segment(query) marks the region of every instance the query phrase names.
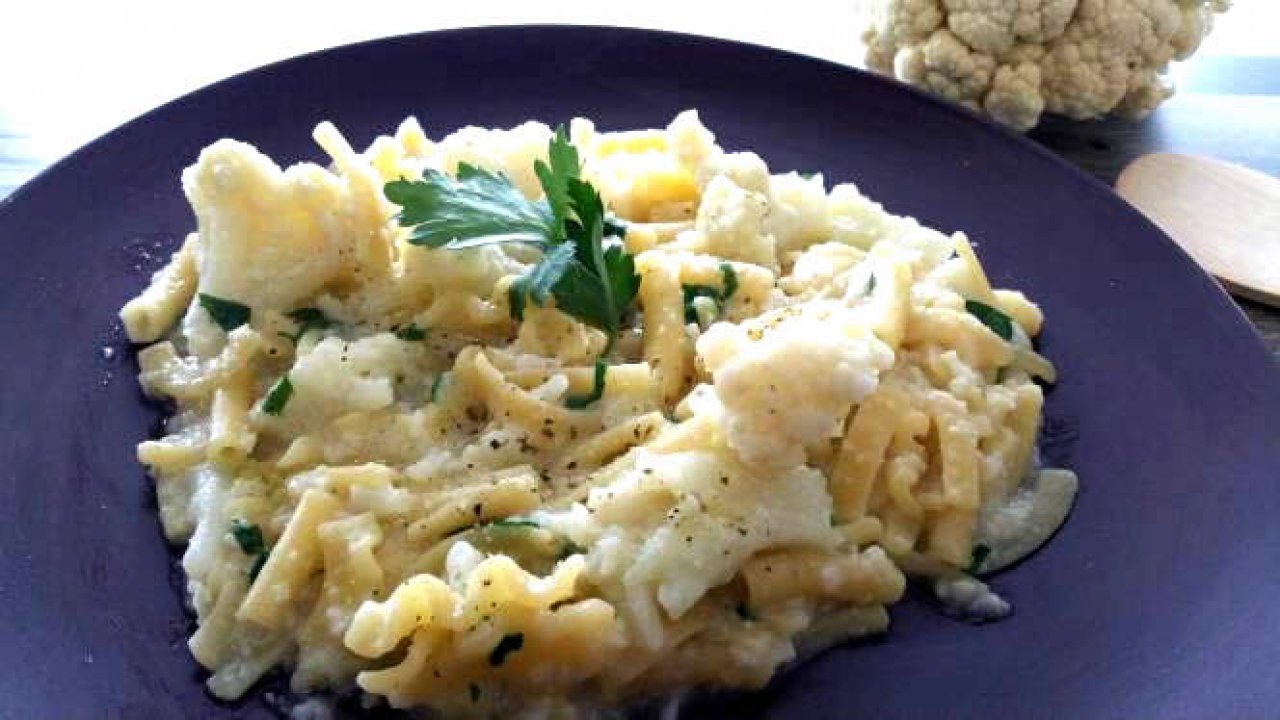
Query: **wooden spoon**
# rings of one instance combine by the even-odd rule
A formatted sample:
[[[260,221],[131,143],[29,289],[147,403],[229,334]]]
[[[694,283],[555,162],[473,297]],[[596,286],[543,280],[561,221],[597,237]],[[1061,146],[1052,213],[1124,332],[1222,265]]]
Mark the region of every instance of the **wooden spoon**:
[[[1232,293],[1280,308],[1280,180],[1242,166],[1209,158],[1158,152],[1140,157],[1123,170],[1116,182],[1116,191],[1168,234]]]

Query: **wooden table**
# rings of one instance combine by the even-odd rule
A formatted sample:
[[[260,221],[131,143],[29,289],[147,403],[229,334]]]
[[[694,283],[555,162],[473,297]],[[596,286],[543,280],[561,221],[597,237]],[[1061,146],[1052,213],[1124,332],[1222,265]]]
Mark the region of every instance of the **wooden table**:
[[[0,43],[0,80],[0,198],[67,152],[147,109],[220,78],[274,60],[325,47],[387,35],[449,27],[539,22],[618,25],[670,29],[771,45],[852,65],[862,64],[858,34],[872,0],[795,0],[749,13],[726,14],[682,0],[653,0],[640,6],[573,0],[543,3],[484,0],[455,4],[392,0],[369,4],[315,2],[305,6],[249,0],[223,0],[215,13],[161,0],[88,4],[46,0],[8,18],[4,43]],[[1173,69],[1180,93],[1144,122],[1105,121],[1079,123],[1051,117],[1030,135],[1109,185],[1128,162],[1144,153],[1163,150],[1212,155],[1280,177],[1280,55],[1267,29],[1280,24],[1280,4],[1269,0],[1238,0],[1194,59]],[[1274,358],[1280,359],[1280,311],[1239,299]]]

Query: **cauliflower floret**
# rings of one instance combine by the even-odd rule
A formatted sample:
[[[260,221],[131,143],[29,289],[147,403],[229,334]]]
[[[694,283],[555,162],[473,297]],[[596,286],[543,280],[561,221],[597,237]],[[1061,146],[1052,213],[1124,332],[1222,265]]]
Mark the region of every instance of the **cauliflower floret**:
[[[739,260],[771,268],[776,267],[777,263],[774,239],[764,231],[764,221],[769,209],[768,199],[762,193],[742,188],[726,175],[715,175],[707,185],[696,217],[695,228],[705,236],[706,252],[731,260]]]
[[[1031,2],[1010,2],[1006,0],[944,0],[948,12],[947,27],[959,38],[974,49],[985,53],[996,54],[1008,51],[1016,41],[1040,43],[1061,35],[1076,9],[1079,0],[1039,0]]]
[[[381,230],[385,217],[364,212],[365,202],[354,199],[355,190],[345,178],[311,163],[298,164],[284,170],[250,144],[222,139],[203,150],[196,163],[182,173],[183,188],[196,216],[199,235],[199,291],[258,308],[288,310],[352,269],[358,255],[355,238],[372,238],[385,243]]]
[[[814,243],[823,241],[831,236],[832,228],[827,198],[820,175],[806,179],[795,172],[772,177],[769,184],[770,198],[770,212],[766,218],[764,230],[775,238],[778,253],[784,256],[790,252],[803,250]]]
[[[1001,66],[997,70],[990,90],[983,100],[983,108],[990,116],[1001,118],[1003,122],[1018,130],[1024,131],[1034,127],[1044,110],[1045,104],[1043,98],[1038,91],[1041,83],[1040,67],[1032,63],[1021,63],[1015,67],[1010,65]]]
[[[766,195],[769,191],[770,179],[767,165],[757,154],[750,152],[712,154],[698,171],[698,184],[704,188],[717,177],[725,177],[741,189]]]
[[[393,377],[422,372],[417,359],[422,351],[416,344],[398,341],[389,332],[350,343],[336,337],[327,337],[311,346],[305,338],[299,345],[297,361],[287,375],[294,390],[279,416],[258,413],[258,422],[265,428],[282,434],[301,434],[324,427],[330,420],[352,412],[371,411],[390,406],[394,402]]]
[[[717,323],[698,339],[696,347],[699,360],[713,376],[715,392],[724,407],[723,423],[729,445],[746,461],[773,467],[791,467],[804,461],[806,446],[836,436],[851,406],[876,389],[879,373],[893,365],[894,353],[863,324],[858,313],[838,301],[820,301],[775,310],[741,324]]]
[[[1162,75],[1171,60],[1189,57],[1212,27],[1213,13],[1228,10],[1231,0],[881,0],[870,29],[865,34],[867,67],[898,78],[975,109],[983,109],[995,119],[1022,131],[1035,126],[1044,110],[1079,119],[1094,118],[1113,112],[1136,118],[1144,116],[1173,93]]]
[[[676,158],[687,170],[696,171],[709,157],[721,151],[716,144],[714,134],[703,125],[696,110],[686,110],[676,116],[666,129],[666,133],[668,144]]]

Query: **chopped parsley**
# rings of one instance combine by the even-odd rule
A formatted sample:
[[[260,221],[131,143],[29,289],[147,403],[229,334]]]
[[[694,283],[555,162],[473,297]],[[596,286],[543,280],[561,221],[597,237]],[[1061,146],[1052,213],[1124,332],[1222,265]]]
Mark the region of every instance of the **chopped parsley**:
[[[984,544],[979,543],[974,546],[972,550],[970,563],[966,570],[969,575],[976,575],[980,572],[981,568],[991,553],[991,548]]]
[[[966,300],[965,305],[966,310],[980,321],[998,336],[1007,341],[1011,341],[1013,337],[1013,322],[1010,317],[1003,312],[991,306],[975,300]]]
[[[569,395],[565,400],[565,406],[570,409],[583,409],[600,399],[605,389],[605,381],[608,366],[603,359],[596,359],[594,367],[592,390],[586,395]]]
[[[555,559],[561,561],[574,555],[586,553],[586,549],[572,541],[566,539]]]
[[[252,555],[265,552],[265,543],[260,529],[257,525],[249,524],[237,518],[232,524],[231,531],[233,537],[243,552]]]
[[[548,145],[548,161],[537,160],[533,168],[546,197],[537,201],[527,200],[507,177],[461,162],[455,180],[436,170],[425,170],[422,180],[396,180],[384,185],[384,195],[400,208],[399,225],[412,228],[409,243],[452,250],[502,243],[524,243],[543,250],[542,259],[526,274],[515,281],[507,293],[512,317],[519,320],[529,299],[540,307],[553,297],[559,310],[607,333],[606,355],[612,347],[620,327],[620,318],[637,293],[640,282],[631,257],[620,242],[626,226],[606,215],[601,197],[592,185],[581,178],[579,154],[561,125]]]
[[[502,666],[509,654],[519,651],[523,647],[524,641],[523,633],[512,633],[503,636],[492,650],[489,656],[489,664],[494,667]]]
[[[439,403],[441,397],[441,393],[444,380],[447,373],[440,373],[435,378],[432,383],[429,394],[429,401],[433,403]]]
[[[870,296],[874,291],[877,285],[877,279],[875,274],[871,273],[866,284],[864,291],[864,296]]]
[[[405,341],[422,341],[426,339],[427,335],[427,331],[412,324],[400,327],[394,331],[394,336],[399,339]]]
[[[723,262],[718,265],[721,276],[721,284],[719,288],[708,285],[695,284],[682,286],[684,298],[685,316],[685,323],[699,323],[699,318],[696,299],[704,297],[710,299],[715,303],[717,314],[722,313],[729,299],[738,291],[738,280],[736,272],[728,262]]]
[[[269,551],[265,551],[256,557],[248,572],[250,583],[254,582],[269,558],[270,554]]]
[[[296,343],[309,331],[314,329],[321,330],[331,327],[334,323],[316,307],[306,307],[293,310],[285,315],[298,325],[294,335],[280,334]]]
[[[268,558],[270,552],[266,545],[260,529],[257,525],[250,524],[236,518],[231,525],[231,533],[241,550],[247,555],[254,556],[248,575],[251,583],[255,580]]]
[[[280,416],[293,394],[293,387],[288,375],[285,375],[269,390],[262,404],[262,411],[267,415]]]
[[[251,314],[250,308],[243,304],[204,293],[199,293],[198,299],[201,306],[224,332],[229,332],[245,324],[249,321]]]

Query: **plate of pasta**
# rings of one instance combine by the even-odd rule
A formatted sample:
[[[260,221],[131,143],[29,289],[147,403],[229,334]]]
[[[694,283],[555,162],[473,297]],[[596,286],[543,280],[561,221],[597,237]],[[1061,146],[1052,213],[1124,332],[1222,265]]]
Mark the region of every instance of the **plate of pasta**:
[[[0,203],[5,275],[0,311],[11,329],[3,420],[6,473],[0,592],[7,602],[5,716],[361,717],[790,717],[1191,716],[1262,714],[1280,698],[1264,672],[1280,647],[1273,567],[1280,390],[1261,343],[1225,295],[1168,240],[1105,189],[1029,143],[903,87],[836,65],[745,45],[639,30],[541,27],[455,31],[375,41],[290,60],[209,87],[133,121],[80,151]]]

